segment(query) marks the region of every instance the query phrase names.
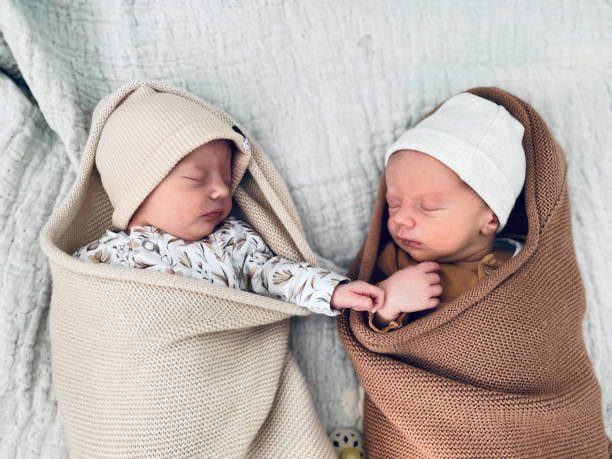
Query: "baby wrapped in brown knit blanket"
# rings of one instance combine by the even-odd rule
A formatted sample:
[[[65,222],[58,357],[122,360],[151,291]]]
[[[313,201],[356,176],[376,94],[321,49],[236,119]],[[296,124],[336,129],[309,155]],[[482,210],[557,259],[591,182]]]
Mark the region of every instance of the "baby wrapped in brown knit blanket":
[[[500,105],[524,127],[522,142],[526,164],[524,186],[505,222],[495,221],[500,203],[489,201],[473,215],[472,228],[463,238],[447,233],[458,253],[445,252],[444,237],[429,245],[431,235],[417,232],[427,219],[442,218],[426,212],[443,209],[445,204],[412,203],[408,210],[406,196],[417,199],[408,177],[419,178],[413,171],[404,178],[388,173],[381,180],[368,235],[349,272],[350,277],[387,284],[385,306],[375,315],[345,310],[338,323],[340,336],[365,390],[364,413],[365,447],[369,458],[390,457],[609,457],[612,448],[603,426],[600,389],[585,348],[581,326],[586,307],[584,291],[573,247],[566,175],[567,165],[564,153],[538,114],[525,102],[498,88],[475,88],[468,92]],[[390,287],[409,290],[411,284],[396,282],[424,261],[439,261],[440,275],[430,272],[432,287],[421,304],[400,304]],[[509,256],[499,256],[491,269],[481,272],[495,236],[520,233],[526,237],[523,249]],[[461,265],[475,274],[471,284],[437,304],[439,281],[445,289],[444,267]],[[508,144],[508,138],[482,146],[483,137],[475,139],[475,146],[494,155]],[[416,148],[389,161],[414,161],[434,152]],[[516,173],[507,171],[489,179],[502,187]],[[458,173],[461,179],[474,179],[474,170]],[[451,165],[456,172],[462,165]],[[504,226],[501,234],[494,228]],[[469,244],[474,239],[484,243]],[[440,105],[427,118],[434,116]]]

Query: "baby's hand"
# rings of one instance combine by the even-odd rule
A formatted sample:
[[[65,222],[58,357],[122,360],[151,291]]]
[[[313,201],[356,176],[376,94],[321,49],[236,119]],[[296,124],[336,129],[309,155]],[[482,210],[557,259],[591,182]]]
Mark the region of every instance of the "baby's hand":
[[[437,296],[442,294],[439,275],[434,272],[440,268],[436,262],[423,262],[416,265],[408,266],[398,271],[379,284],[385,292],[385,299],[383,307],[377,314],[382,321],[387,322],[395,319],[403,312],[411,312],[436,307],[439,303]]]
[[[347,308],[361,311],[365,310],[375,312],[383,306],[384,300],[384,291],[380,288],[363,281],[358,280],[352,282],[337,285],[333,292],[330,303],[332,308],[339,309]]]

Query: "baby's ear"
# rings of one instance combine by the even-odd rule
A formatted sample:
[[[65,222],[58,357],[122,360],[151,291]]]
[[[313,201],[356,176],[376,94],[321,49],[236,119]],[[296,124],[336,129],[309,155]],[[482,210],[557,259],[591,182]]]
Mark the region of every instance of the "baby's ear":
[[[500,223],[497,216],[491,209],[487,207],[486,211],[486,219],[485,223],[481,228],[481,233],[485,235],[495,234],[498,227]]]

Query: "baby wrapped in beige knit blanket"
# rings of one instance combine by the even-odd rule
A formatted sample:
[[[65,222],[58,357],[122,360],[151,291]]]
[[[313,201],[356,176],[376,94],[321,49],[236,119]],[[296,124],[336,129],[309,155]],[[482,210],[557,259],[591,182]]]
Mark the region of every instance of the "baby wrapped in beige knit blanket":
[[[135,81],[114,92],[96,107],[79,177],[71,193],[43,230],[40,241],[51,262],[53,286],[50,320],[54,384],[71,451],[76,456],[140,456],[273,457],[282,456],[331,457],[335,452],[318,422],[302,376],[288,348],[289,316],[317,312],[335,316],[344,307],[373,311],[382,306],[381,290],[364,282],[356,282],[316,266],[316,259],[308,245],[288,190],[263,152],[226,113],[183,91],[152,81]],[[233,197],[236,201],[238,218],[230,215]],[[68,254],[96,263],[84,263]]]

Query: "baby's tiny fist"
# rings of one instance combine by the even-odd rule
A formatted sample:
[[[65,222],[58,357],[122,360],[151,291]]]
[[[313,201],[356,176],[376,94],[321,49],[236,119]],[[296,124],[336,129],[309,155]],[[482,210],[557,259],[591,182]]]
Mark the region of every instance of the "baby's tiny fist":
[[[336,287],[334,291],[330,302],[331,306],[338,309],[347,308],[362,311],[375,311],[382,307],[384,300],[384,291],[377,287],[362,281],[355,281],[347,284],[341,284]]]

